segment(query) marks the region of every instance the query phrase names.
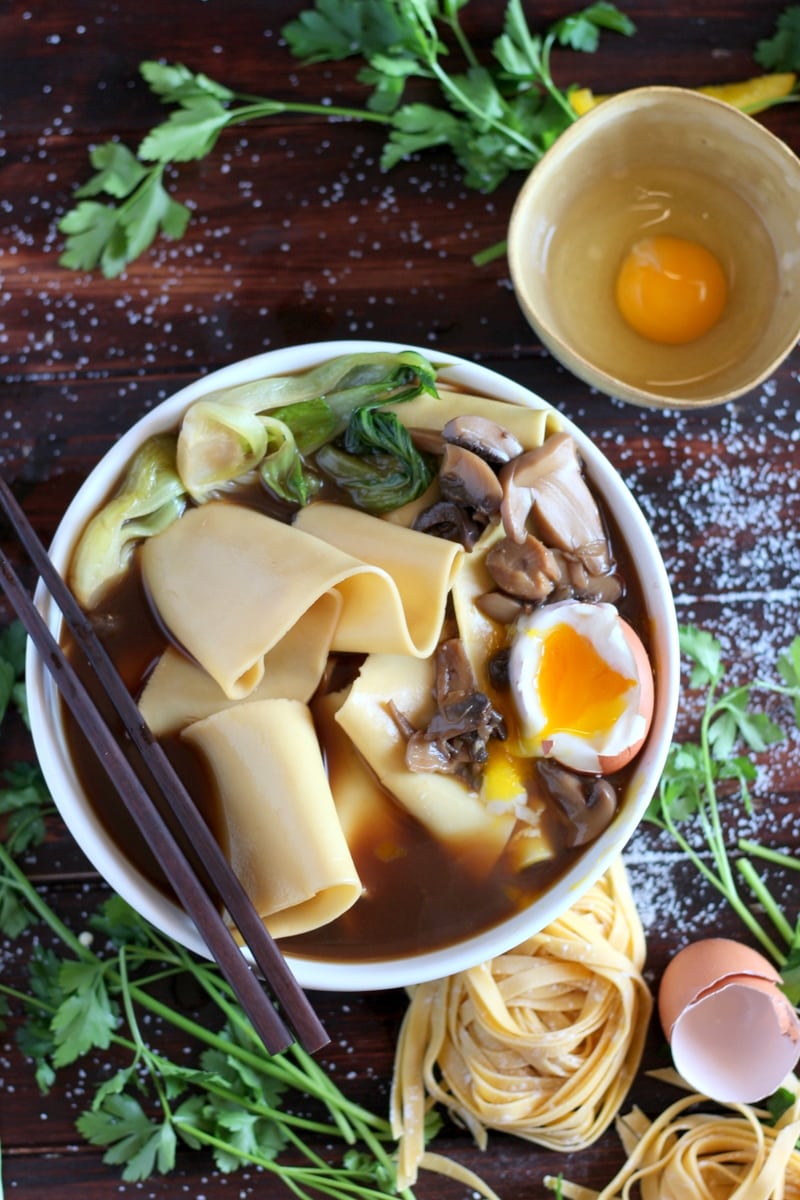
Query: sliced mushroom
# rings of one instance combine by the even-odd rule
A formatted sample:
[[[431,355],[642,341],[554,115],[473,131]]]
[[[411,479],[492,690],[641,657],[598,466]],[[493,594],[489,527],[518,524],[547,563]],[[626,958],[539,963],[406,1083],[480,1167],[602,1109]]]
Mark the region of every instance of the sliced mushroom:
[[[491,577],[502,591],[525,601],[541,602],[549,596],[561,576],[558,564],[552,552],[537,538],[528,534],[523,542],[519,543],[507,537],[496,543],[486,554],[485,565]]]
[[[589,573],[583,563],[558,550],[554,550],[553,554],[561,572],[561,581],[556,586],[551,599],[573,598],[611,603],[617,603],[623,594],[624,589],[622,580],[618,574],[614,573],[595,575]]]
[[[501,485],[491,466],[475,453],[459,445],[446,443],[439,471],[439,484],[442,497],[478,513],[489,516],[499,510],[503,494]]]
[[[488,418],[477,415],[463,415],[450,419],[441,430],[444,440],[469,449],[489,463],[498,465],[508,462],[523,452],[523,447],[514,434],[497,423]]]
[[[475,603],[478,610],[490,619],[500,624],[508,625],[514,623],[525,609],[525,603],[519,598],[508,595],[501,591],[495,590],[484,593],[476,598]]]
[[[507,537],[518,543],[523,543],[528,535],[528,519],[532,509],[534,498],[532,488],[520,486],[516,478],[516,465],[519,459],[514,459],[500,469],[498,477],[503,493],[500,508],[500,515]]]
[[[484,527],[472,519],[468,511],[452,501],[439,500],[418,514],[412,525],[415,530],[458,543],[469,551],[476,543]]]
[[[579,559],[592,575],[607,574],[613,566],[608,538],[598,506],[584,478],[575,442],[567,433],[560,433],[547,438],[541,447],[526,453],[513,461],[510,480],[503,481],[504,495],[511,489],[530,489],[535,532],[549,545]],[[515,534],[518,538],[518,523],[514,523]]]
[[[537,769],[550,794],[557,803],[560,816],[567,827],[567,846],[574,847],[584,845],[598,837],[610,823],[617,810],[617,793],[610,781],[602,777],[590,776],[581,776],[550,760],[542,759],[537,761]]]
[[[459,638],[452,638],[440,643],[435,656],[435,688],[436,710],[425,728],[414,731],[407,739],[405,761],[411,771],[435,771],[457,775],[475,789],[479,787],[482,767],[488,756],[487,743],[492,738],[505,739],[506,731],[502,715],[495,709],[486,695],[479,690],[462,642]],[[405,729],[398,720],[398,728]]]

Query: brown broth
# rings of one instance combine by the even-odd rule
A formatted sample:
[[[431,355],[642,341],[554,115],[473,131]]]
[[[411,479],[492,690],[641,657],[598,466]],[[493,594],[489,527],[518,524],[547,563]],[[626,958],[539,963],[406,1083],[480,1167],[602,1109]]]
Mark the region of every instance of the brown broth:
[[[587,848],[567,849],[562,824],[552,815],[548,831],[557,850],[553,859],[518,872],[500,861],[488,878],[478,878],[469,861],[442,846],[400,808],[396,806],[388,839],[385,823],[376,838],[367,829],[351,851],[365,890],[363,895],[347,913],[322,928],[284,941],[285,948],[315,959],[372,961],[436,949],[486,930],[526,906],[558,879]],[[131,568],[90,617],[133,696],[137,696],[169,640],[150,607],[141,578],[136,554]],[[69,747],[86,795],[110,837],[142,873],[167,894],[171,890],[151,852],[124,809],[97,758],[67,713]],[[200,758],[176,736],[162,744],[215,834],[219,836],[222,810],[211,779]],[[613,551],[626,588],[618,607],[648,647],[650,639],[638,577],[618,529],[606,514]],[[243,493],[240,501],[282,517],[260,489]],[[622,795],[634,768],[634,763],[610,779]]]

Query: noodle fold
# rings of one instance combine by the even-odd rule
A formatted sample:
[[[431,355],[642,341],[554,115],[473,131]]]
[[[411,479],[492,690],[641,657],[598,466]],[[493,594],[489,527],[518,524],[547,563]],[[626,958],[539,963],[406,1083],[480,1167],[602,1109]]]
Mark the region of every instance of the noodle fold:
[[[247,699],[285,698],[307,702],[316,690],[326,665],[329,647],[341,606],[339,594],[333,591],[321,595],[265,656],[263,678]],[[160,657],[142,692],[139,702],[140,711],[154,735],[161,736],[175,733],[192,723],[239,702],[228,697],[209,674],[170,645]]]
[[[449,543],[430,549],[437,540],[370,517],[383,532],[382,559],[391,569],[358,558],[326,540],[250,509],[223,502],[210,502],[189,512],[163,532],[141,546],[142,577],[157,613],[177,645],[205,669],[230,699],[244,699],[257,687],[264,675],[264,658],[319,598],[336,589],[343,604],[330,649],[350,651],[395,653],[423,657],[432,653],[439,637],[452,574],[462,550]],[[434,567],[423,583],[418,577],[410,612],[403,607],[412,590],[394,577],[406,580],[413,556],[420,553],[420,538]],[[424,607],[417,598],[420,593],[428,599]],[[213,563],[213,587],[208,575]]]

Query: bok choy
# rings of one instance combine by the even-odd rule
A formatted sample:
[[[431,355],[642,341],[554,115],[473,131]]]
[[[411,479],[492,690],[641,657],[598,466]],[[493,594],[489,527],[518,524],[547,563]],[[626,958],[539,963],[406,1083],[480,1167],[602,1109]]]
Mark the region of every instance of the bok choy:
[[[377,352],[338,356],[302,374],[265,378],[217,392],[194,403],[185,414],[178,439],[177,467],[187,490],[197,504],[250,480],[256,471],[264,487],[279,499],[295,505],[305,505],[320,486],[320,470],[349,491],[356,506],[380,513],[415,498],[429,485],[430,468],[397,421],[365,422],[362,414],[385,405],[403,402],[423,393],[436,394],[434,365],[413,350],[395,353]]]
[[[431,469],[393,413],[378,412],[382,406],[404,402],[424,393],[436,395],[436,367],[415,351],[359,353],[338,356],[300,374],[264,378],[208,394],[189,405],[177,434],[154,435],[137,451],[117,492],[91,520],[81,537],[70,570],[70,582],[80,603],[88,610],[99,601],[105,588],[125,571],[137,542],[161,531],[181,515],[188,503],[202,504],[237,487],[258,482],[278,501],[295,508],[307,505],[322,485],[324,474],[348,492],[355,505],[378,514],[420,496],[432,478]]]
[[[432,482],[433,472],[424,458],[415,448],[408,432],[394,413],[378,409],[360,408],[353,414],[344,435],[342,448],[332,444],[321,447],[316,456],[317,465],[345,491],[357,507],[376,513],[390,511],[421,495]]]
[[[69,582],[79,602],[88,609],[95,605],[108,585],[125,571],[136,543],[165,529],[183,514],[187,501],[186,490],[176,470],[176,438],[172,435],[157,435],[148,439],[135,454],[116,493],[92,519],[83,532],[72,560]]]

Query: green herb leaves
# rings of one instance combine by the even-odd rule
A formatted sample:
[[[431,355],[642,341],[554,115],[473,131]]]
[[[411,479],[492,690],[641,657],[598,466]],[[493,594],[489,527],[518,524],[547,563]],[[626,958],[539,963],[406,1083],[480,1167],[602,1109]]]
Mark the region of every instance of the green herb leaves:
[[[693,626],[681,626],[680,647],[691,663],[690,688],[703,693],[698,741],[672,745],[658,792],[648,809],[647,818],[668,832],[705,878],[728,900],[743,922],[783,971],[786,990],[795,1003],[800,997],[800,925],[789,922],[755,871],[751,858],[767,860],[787,868],[800,870],[800,861],[785,853],[767,850],[754,842],[741,840],[737,849],[745,855],[733,863],[727,847],[719,801],[734,794],[750,814],[753,810],[750,785],[756,777],[757,766],[753,758],[784,737],[783,731],[765,711],[753,708],[756,693],[784,697],[792,702],[795,718],[800,728],[800,636],[778,658],[778,670],[783,683],[765,681],[725,688],[725,674],[720,643],[708,633]],[[749,887],[770,925],[764,925],[742,898],[737,881],[737,873]],[[701,835],[711,856],[702,855],[681,827],[688,820]]]
[[[162,102],[175,107],[166,119],[148,132],[135,152],[115,139],[98,146],[89,155],[95,174],[74,193],[78,203],[62,217],[58,229],[67,237],[60,264],[77,271],[99,269],[108,278],[117,276],[162,234],[174,240],[184,236],[191,210],[170,196],[164,178],[170,166],[206,157],[227,126],[289,113],[345,118],[382,124],[388,132],[381,156],[381,169],[389,170],[411,155],[440,146],[453,152],[468,186],[491,192],[513,171],[529,169],[575,117],[565,92],[554,83],[550,69],[550,50],[557,44],[584,52],[596,50],[601,29],[631,35],[635,27],[612,3],[602,0],[556,23],[544,36],[531,34],[519,0],[509,0],[501,33],[494,42],[492,61],[481,65],[459,22],[459,11],[468,0],[318,0],[312,7],[282,29],[293,57],[309,64],[355,57],[362,60],[357,79],[371,89],[362,108],[339,107],[318,102],[284,102],[240,93],[182,65],[147,61],[139,67],[145,81]],[[440,103],[415,100],[403,103],[408,82],[413,79],[429,81]],[[444,65],[458,53],[462,69],[453,72]]]
[[[148,248],[160,231],[170,238],[183,237],[190,215],[189,208],[172,199],[163,184],[164,166],[146,166],[122,143],[108,142],[94,149],[89,157],[97,173],[74,193],[80,202],[61,219],[58,230],[67,235],[66,248],[60,259],[61,265],[78,270],[91,270],[98,265],[108,278],[120,274],[127,264]],[[101,193],[119,199],[122,203],[115,205],[83,198]]]
[[[35,935],[29,954],[27,987],[18,991],[0,975],[0,1026],[12,1008],[23,1016],[15,1035],[20,1050],[34,1062],[37,1083],[43,1094],[53,1087],[62,1069],[94,1053],[104,1065],[76,1125],[84,1138],[104,1150],[104,1161],[120,1169],[122,1181],[134,1183],[174,1169],[178,1147],[207,1150],[222,1173],[251,1163],[272,1174],[298,1197],[329,1196],[341,1200],[382,1200],[397,1192],[390,1123],[347,1099],[324,1068],[295,1044],[281,1056],[267,1054],[218,969],[157,932],[118,896],[112,894],[78,934],[69,928],[39,894],[13,856],[42,840],[47,793],[36,766],[22,763],[9,770],[10,786],[0,793],[0,813],[7,814],[0,846],[0,936],[16,939],[28,926]],[[24,712],[23,675],[24,632],[17,623],[0,633],[0,684],[6,721],[10,701]],[[217,1018],[193,1019],[182,1003],[170,1003],[171,986],[188,978]],[[197,1049],[194,1057],[174,1061],[158,1049],[159,1039],[172,1028]],[[281,1152],[291,1147],[292,1163],[281,1162]]]
[[[800,6],[794,5],[786,8],[778,17],[775,34],[770,38],[761,40],[757,45],[754,56],[756,61],[767,70],[778,72],[800,72]]]

